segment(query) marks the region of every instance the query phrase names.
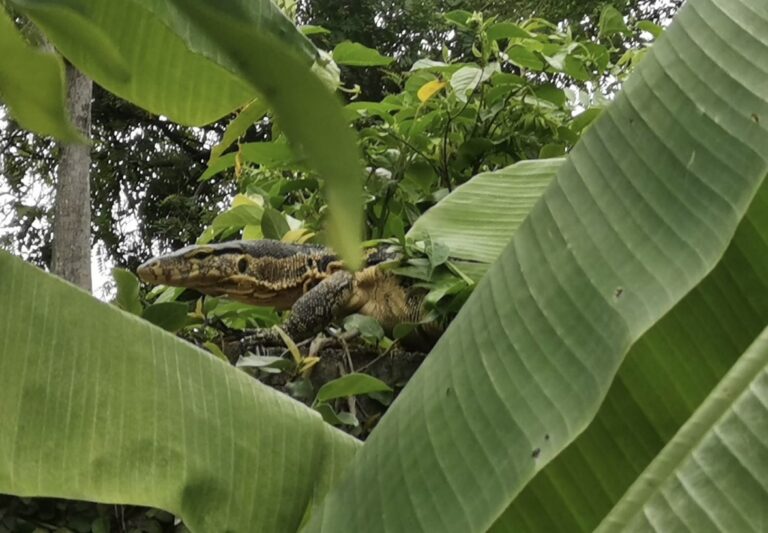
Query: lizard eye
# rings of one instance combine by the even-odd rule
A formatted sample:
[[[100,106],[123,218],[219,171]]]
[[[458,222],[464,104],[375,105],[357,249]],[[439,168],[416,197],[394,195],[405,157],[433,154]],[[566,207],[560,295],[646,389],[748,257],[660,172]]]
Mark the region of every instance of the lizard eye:
[[[237,265],[237,270],[242,274],[246,272],[248,268],[248,260],[246,257],[242,257],[238,260]]]
[[[189,251],[183,256],[188,259],[197,258],[201,259],[208,256],[212,254],[212,249],[208,247],[196,247]]]

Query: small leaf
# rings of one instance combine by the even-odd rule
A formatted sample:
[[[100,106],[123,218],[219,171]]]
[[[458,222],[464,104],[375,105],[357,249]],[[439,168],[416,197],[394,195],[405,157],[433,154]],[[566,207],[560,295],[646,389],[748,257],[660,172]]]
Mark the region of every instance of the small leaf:
[[[260,240],[264,238],[263,232],[261,226],[261,225],[250,224],[243,227],[242,240]]]
[[[574,79],[581,81],[585,81],[589,80],[590,76],[582,60],[572,55],[568,55],[564,61],[563,71]]]
[[[296,344],[279,326],[275,326],[274,330],[275,329],[282,340],[288,349],[292,356],[294,361],[297,366],[302,366],[303,358]]]
[[[393,390],[387,384],[378,379],[366,374],[358,373],[351,373],[331,381],[323,385],[318,392],[315,401],[317,403],[327,402],[334,399],[376,392],[389,391]]]
[[[278,141],[258,142],[241,144],[237,152],[228,153],[212,160],[204,173],[200,176],[199,181],[206,181],[222,171],[236,166],[239,156],[241,163],[246,162],[264,167],[281,169],[294,167],[297,162],[287,143]]]
[[[142,311],[142,307],[139,295],[139,291],[140,283],[137,277],[131,272],[125,269],[119,268],[115,268],[111,271],[117,287],[117,295],[114,302],[119,308],[136,315],[141,315]]]
[[[448,260],[450,252],[449,247],[442,243],[430,240],[426,250],[427,255],[429,260],[430,266],[433,269],[443,264]]]
[[[595,120],[602,112],[602,108],[596,107],[588,109],[575,117],[573,122],[572,129],[577,132],[581,132]]]
[[[543,159],[556,158],[561,157],[565,155],[565,146],[561,144],[555,143],[550,143],[543,146],[540,151],[539,155],[539,159]]]
[[[418,98],[422,103],[427,101],[434,95],[446,86],[448,84],[444,81],[438,80],[432,80],[423,85],[418,91],[417,94]]]
[[[203,343],[204,347],[215,356],[225,362],[229,363],[229,359],[219,346],[212,342],[208,341]]]
[[[601,13],[598,24],[600,37],[609,37],[617,33],[626,34],[630,34],[631,33],[625,23],[622,15],[616,8],[609,4],[604,7]]]
[[[303,25],[299,26],[299,30],[305,35],[307,36],[321,34],[330,34],[331,32],[327,29],[321,26],[315,25]]]
[[[298,228],[287,232],[281,237],[281,241],[288,243],[293,243],[302,244],[314,237],[314,233],[305,228]]]
[[[167,302],[165,303],[156,303],[146,307],[140,316],[146,320],[170,332],[176,332],[187,324],[187,312],[188,308],[186,303],[176,302]]]
[[[454,10],[444,14],[444,18],[450,23],[454,24],[464,29],[467,29],[467,24],[468,20],[472,17],[472,13],[468,11],[462,10]]]
[[[650,33],[656,40],[663,32],[663,28],[659,25],[651,21],[643,20],[636,23],[637,29]]]
[[[279,240],[291,230],[283,214],[275,209],[268,207],[264,211],[261,221],[261,228],[264,238]]]
[[[324,421],[332,425],[350,425],[356,427],[360,424],[356,417],[347,412],[338,413],[328,404],[321,404],[314,408],[322,417]]]
[[[412,66],[410,70],[412,72],[417,70],[426,69],[434,69],[441,70],[451,66],[446,63],[429,59],[418,59]]]
[[[419,324],[408,322],[402,322],[404,323],[397,324],[393,330],[393,337],[397,340],[405,338],[417,328]]]
[[[567,99],[565,92],[561,89],[552,84],[544,84],[534,89],[534,92],[537,98],[545,100],[554,104],[558,107],[564,107],[566,103]]]
[[[395,60],[390,57],[381,55],[378,51],[355,42],[346,41],[337,45],[333,51],[333,59],[337,64],[351,66],[359,66],[363,67],[372,66],[386,66]]]
[[[357,330],[363,338],[377,340],[383,338],[385,333],[380,323],[375,319],[369,316],[358,314],[348,315],[344,320],[344,327],[346,331]]]
[[[302,359],[301,363],[298,367],[298,371],[304,378],[308,378],[311,372],[311,370],[320,360],[320,358],[316,356],[309,356]]]
[[[268,107],[264,100],[257,98],[246,105],[228,125],[224,133],[220,142],[213,147],[210,159],[208,163],[210,165],[221,156],[223,152],[245,133],[247,129],[266,114]]]
[[[476,66],[466,66],[456,71],[452,76],[450,82],[451,86],[455,92],[457,99],[462,102],[467,102],[469,94],[474,91],[481,81],[483,74],[483,70]]]
[[[295,368],[295,363],[291,360],[279,357],[267,356],[262,356],[250,354],[246,356],[241,356],[236,363],[236,367],[267,369],[271,369],[281,371],[288,371]]]
[[[514,45],[506,51],[510,62],[520,67],[538,71],[542,70],[544,63],[538,56],[528,49],[520,45]]]

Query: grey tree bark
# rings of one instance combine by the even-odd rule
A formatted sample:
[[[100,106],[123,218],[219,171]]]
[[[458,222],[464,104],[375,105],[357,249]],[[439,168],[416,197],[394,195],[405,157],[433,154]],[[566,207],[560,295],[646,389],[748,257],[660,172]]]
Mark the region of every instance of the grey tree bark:
[[[92,288],[91,271],[91,220],[90,197],[90,146],[83,144],[62,144],[59,166],[54,211],[52,263],[53,273],[90,292]],[[90,140],[91,116],[92,81],[68,63],[66,67],[68,105],[72,122]]]

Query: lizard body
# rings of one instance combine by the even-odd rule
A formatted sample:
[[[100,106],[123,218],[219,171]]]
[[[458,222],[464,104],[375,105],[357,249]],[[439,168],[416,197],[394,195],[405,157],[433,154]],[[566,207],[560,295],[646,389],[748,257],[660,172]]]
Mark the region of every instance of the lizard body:
[[[410,281],[381,268],[381,264],[398,260],[400,254],[384,246],[366,249],[363,269],[356,272],[349,272],[333,250],[324,246],[308,244],[290,244],[272,240],[256,240],[190,246],[150,260],[139,267],[137,273],[142,280],[149,283],[191,288],[211,296],[225,296],[249,304],[274,307],[280,310],[291,309],[291,315],[281,328],[296,342],[316,334],[335,319],[355,313],[374,317],[389,334],[398,323],[422,321],[425,315],[422,307],[425,291],[411,286]],[[410,339],[412,345],[430,346],[441,332],[436,324],[420,328]]]

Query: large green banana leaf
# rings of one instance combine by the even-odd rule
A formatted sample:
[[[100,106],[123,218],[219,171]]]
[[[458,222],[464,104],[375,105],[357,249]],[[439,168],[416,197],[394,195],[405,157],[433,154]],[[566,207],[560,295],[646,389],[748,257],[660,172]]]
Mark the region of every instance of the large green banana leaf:
[[[734,21],[763,36],[767,12],[759,2],[690,1],[679,22],[649,55],[627,91],[585,137],[521,229],[415,379],[364,448],[360,459],[313,516],[308,529],[349,530],[482,530],[490,526],[525,484],[588,425],[626,351],[644,344],[678,309],[658,320],[716,265],[766,172],[767,134],[759,118],[765,117],[766,48]],[[13,437],[0,433],[0,463],[14,478],[0,475],[0,489],[33,494],[63,481],[54,475],[35,475],[41,484],[30,491],[16,470],[24,457],[35,456],[35,466],[66,465],[75,454],[40,453],[60,445],[18,440],[18,435],[53,427],[46,435],[73,435],[71,421],[82,424],[81,398],[69,381],[60,389],[58,376],[74,375],[80,366],[80,349],[62,350],[50,343],[51,333],[79,331],[72,324],[76,317],[89,317],[78,304],[63,311],[63,303],[86,297],[71,288],[61,289],[56,305],[30,293],[54,294],[51,281],[40,274],[23,282],[25,269],[10,259],[0,262],[0,294],[5,302],[28,301],[22,319],[6,306],[0,358],[0,381],[22,360],[22,372],[6,378],[0,393],[1,405],[29,405],[32,414],[18,423],[19,406],[9,414]],[[594,445],[610,452],[619,444],[641,442],[626,454],[637,476],[737,356],[732,349],[749,336],[760,310],[743,330],[735,317],[723,332],[728,355],[704,370],[701,382],[670,366],[659,366],[681,381],[683,410],[640,433],[611,431],[611,440]],[[721,267],[748,293],[763,282],[766,270],[752,255],[766,239],[754,228],[765,222],[754,203],[722,263],[696,290],[711,309],[727,308],[742,318],[740,302],[718,284]],[[128,338],[116,322],[110,335],[97,317],[95,342],[85,330],[74,341],[111,355]],[[200,530],[219,529],[220,523],[202,521],[207,513],[180,507],[177,497],[149,499],[145,490],[140,501],[179,512]],[[330,436],[333,453],[314,501],[352,452]],[[687,340],[673,321],[651,353],[658,359]],[[597,506],[615,503],[632,480],[600,480],[591,487],[611,486]],[[577,507],[570,523],[587,529],[601,514],[589,508],[583,517]],[[661,413],[668,406],[647,393],[643,413]],[[535,494],[544,504],[561,489],[559,485],[545,485]],[[113,441],[114,433],[91,433],[95,450]],[[723,34],[730,46],[697,48],[690,43],[710,44]],[[615,383],[610,397],[635,377],[630,371]],[[99,478],[86,460],[79,479]],[[126,407],[117,418],[122,423],[140,418]],[[97,499],[91,485],[70,496]],[[312,497],[295,506],[297,525]],[[721,339],[713,333],[694,344],[696,348]],[[589,479],[590,471],[570,470],[569,477]],[[124,357],[116,368],[120,376],[131,367]],[[183,494],[200,495],[205,479]],[[625,408],[636,398],[626,394],[618,407]],[[240,518],[237,527],[263,525]],[[696,73],[706,71],[709,87],[701,83]],[[549,507],[541,504],[531,515],[549,513]],[[179,360],[160,358],[174,371]],[[570,453],[571,447],[550,464],[554,467]],[[146,371],[135,383],[145,387]],[[663,428],[649,447],[647,438]],[[700,371],[695,359],[686,370]],[[271,460],[275,448],[262,447]],[[708,300],[720,288],[722,299]],[[112,407],[111,396],[98,407]],[[614,421],[625,417],[622,411],[612,414]],[[116,391],[131,391],[122,381]],[[149,333],[136,331],[130,340]]]
[[[321,497],[359,446],[357,441],[324,423],[318,414],[284,395],[258,383],[249,376],[185,342],[0,251],[0,399],[0,492],[26,496],[45,496],[147,505],[162,508],[181,516],[193,531],[207,532],[296,531],[307,509]]]
[[[718,264],[768,171],[768,137],[764,117],[768,116],[768,78],[767,7],[757,0],[691,0],[644,60],[622,93],[583,137],[550,186],[425,363],[373,433],[356,460],[323,503],[323,514],[309,523],[308,530],[347,531],[482,531],[489,528],[535,475],[557,457],[591,423],[626,353]],[[651,457],[634,463],[635,477],[680,425],[672,423],[656,450],[642,448]],[[548,514],[547,497],[560,489],[548,483],[536,494],[542,503],[533,513]],[[714,368],[708,388],[684,393],[685,400],[701,401],[718,377]],[[629,485],[611,481],[611,502]],[[569,477],[589,479],[590,472],[571,470]],[[578,530],[581,509],[568,507]],[[614,440],[638,440],[633,433],[613,436]],[[602,483],[594,483],[590,495],[603,489]],[[612,441],[592,444],[610,449]]]
[[[159,0],[129,0],[117,2],[106,2],[95,0],[10,0],[12,4],[37,23],[60,52],[81,70],[108,90],[157,114],[162,114],[181,124],[200,125],[216,120],[254,97],[254,89],[231,69],[222,53],[202,33],[191,28],[188,20],[174,9],[173,3]],[[264,34],[274,36],[276,45],[303,51],[308,65],[315,55],[312,46],[269,0],[225,0],[217,2],[217,7],[237,14]],[[267,49],[260,52],[267,55],[271,50]]]
[[[361,180],[363,171],[354,134],[343,117],[341,103],[309,68],[318,51],[269,0],[223,0],[215,3],[193,0],[128,0],[120,2],[106,2],[95,0],[10,0],[45,31],[47,36],[72,63],[110,91],[149,110],[184,124],[204,124],[219,118],[261,94],[272,108],[291,141],[300,146],[310,164],[326,181],[330,213],[328,233],[331,243],[351,265],[358,265],[362,229]]]
[[[634,484],[611,513],[605,519],[597,531],[765,531],[768,519],[768,333],[767,328],[726,376],[702,405]]]
[[[522,161],[496,171],[478,174],[452,192],[416,220],[406,236],[419,239],[425,235],[448,246],[453,258],[470,262],[465,265],[480,277],[499,256],[513,235],[556,174],[565,159],[544,159],[538,160]]]
[[[43,135],[51,135],[69,141],[77,141],[82,139],[70,121],[66,107],[64,66],[61,58],[52,53],[36,49],[25,41],[11,19],[0,6],[0,57],[4,58],[0,63],[0,94],[10,109],[13,117],[24,127]]]
[[[768,322],[768,182],[764,182],[723,258],[708,276],[634,345],[627,356],[596,418],[582,435],[533,479],[496,524],[496,531],[592,531],[612,508],[624,492],[693,412]]]

